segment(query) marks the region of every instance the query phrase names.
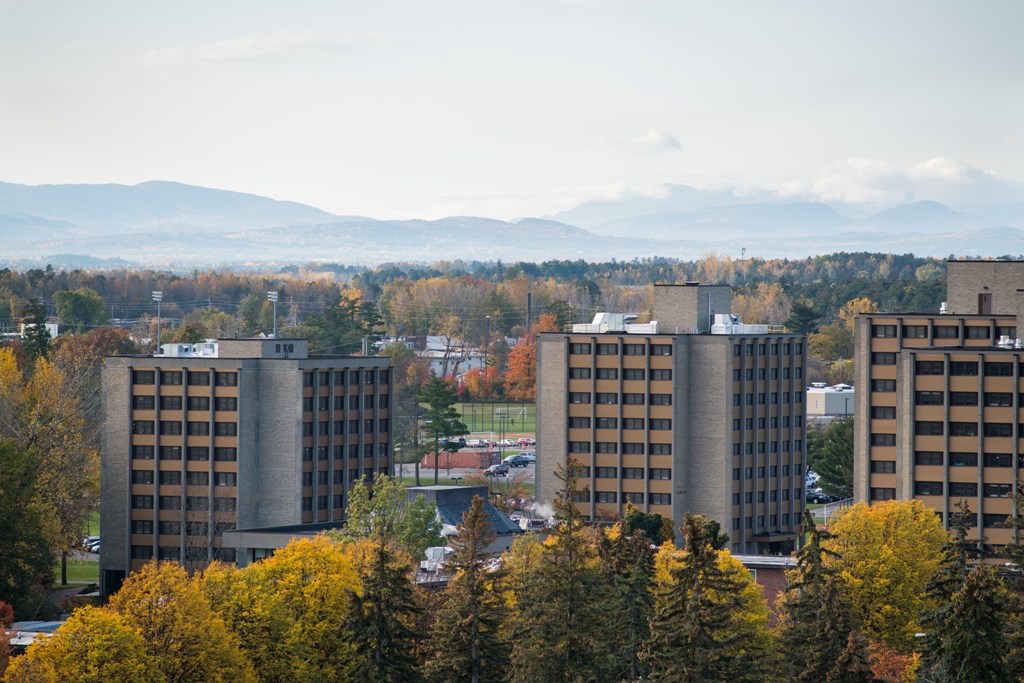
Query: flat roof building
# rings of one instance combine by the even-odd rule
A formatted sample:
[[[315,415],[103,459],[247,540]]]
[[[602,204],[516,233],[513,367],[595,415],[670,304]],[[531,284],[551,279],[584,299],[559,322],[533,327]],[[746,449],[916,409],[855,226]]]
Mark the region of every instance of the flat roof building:
[[[1013,512],[1013,499],[1018,490],[1018,473],[1024,462],[1020,456],[1024,362],[1024,346],[1018,338],[1023,325],[1021,289],[1024,285],[1024,261],[949,261],[946,303],[936,313],[876,313],[859,316],[856,322],[857,421],[855,428],[854,492],[857,501],[919,499],[942,516],[945,526],[960,502],[967,502],[973,515],[971,536],[1000,546],[1010,541],[1012,531],[1001,526]]]
[[[201,568],[214,559],[235,561],[236,549],[222,544],[222,534],[228,530],[322,523],[343,519],[349,489],[360,476],[391,471],[390,360],[382,357],[309,356],[306,339],[224,339],[200,344],[167,344],[159,355],[107,357],[102,376],[104,430],[101,472],[101,593],[115,593],[126,575],[150,559],[177,560],[190,569]]]
[[[575,325],[571,331],[540,334],[537,379],[538,444],[537,495],[540,502],[550,502],[561,485],[554,472],[572,457],[581,465],[579,483],[589,489],[576,504],[589,520],[614,520],[623,514],[628,502],[645,511],[671,517],[679,527],[685,513],[701,513],[717,521],[730,536],[731,550],[742,553],[789,552],[799,532],[804,501],[804,337],[765,325],[744,325],[730,312],[731,291],[727,285],[655,285],[653,322],[638,325],[622,314],[598,314],[590,325]]]

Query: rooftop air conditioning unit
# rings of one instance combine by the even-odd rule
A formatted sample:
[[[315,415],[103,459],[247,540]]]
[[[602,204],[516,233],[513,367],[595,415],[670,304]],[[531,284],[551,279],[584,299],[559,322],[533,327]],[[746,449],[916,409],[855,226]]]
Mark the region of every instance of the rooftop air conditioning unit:
[[[948,315],[949,313],[948,306],[947,302],[943,301],[945,302],[941,302],[939,312],[940,315]]]

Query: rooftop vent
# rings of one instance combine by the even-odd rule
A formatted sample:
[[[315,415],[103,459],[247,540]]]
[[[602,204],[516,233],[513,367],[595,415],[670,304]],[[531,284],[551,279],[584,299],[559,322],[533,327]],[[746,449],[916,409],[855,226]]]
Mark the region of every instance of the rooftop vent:
[[[947,315],[949,314],[948,305],[945,301],[940,303],[939,314],[942,315]]]

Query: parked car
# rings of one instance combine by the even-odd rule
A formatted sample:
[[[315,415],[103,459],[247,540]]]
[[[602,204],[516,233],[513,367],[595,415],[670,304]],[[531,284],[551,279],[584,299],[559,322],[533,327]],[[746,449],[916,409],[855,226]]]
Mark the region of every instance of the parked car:
[[[491,476],[507,476],[509,473],[509,466],[503,463],[490,465],[484,472],[484,476],[490,477]]]
[[[525,458],[527,462],[532,463],[536,462],[536,452],[531,450],[523,451],[519,454],[520,457]]]
[[[86,550],[90,552],[99,552],[100,540],[100,536],[89,536],[83,540],[83,545]]]
[[[523,447],[532,446],[536,444],[535,439],[527,437],[522,437],[518,440],[518,444],[521,448]]]
[[[465,446],[472,448],[480,448],[485,446],[488,444],[485,440],[477,438],[468,439]]]
[[[506,458],[503,463],[511,467],[527,467],[531,462],[520,454],[518,454]]]

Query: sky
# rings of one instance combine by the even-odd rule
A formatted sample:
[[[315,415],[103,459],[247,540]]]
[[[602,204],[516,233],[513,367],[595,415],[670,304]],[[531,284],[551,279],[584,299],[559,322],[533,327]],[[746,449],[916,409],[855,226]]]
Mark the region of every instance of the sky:
[[[0,0],[0,181],[16,183],[125,183],[170,180],[302,202],[339,214],[394,218],[476,215],[507,219],[555,213],[587,200],[663,193],[668,184],[775,191],[780,197],[882,205],[923,198],[968,201],[1013,198],[1024,178],[1024,3],[1014,0],[973,3],[932,0],[791,1],[585,0],[298,0],[294,3],[232,0],[171,2]]]

